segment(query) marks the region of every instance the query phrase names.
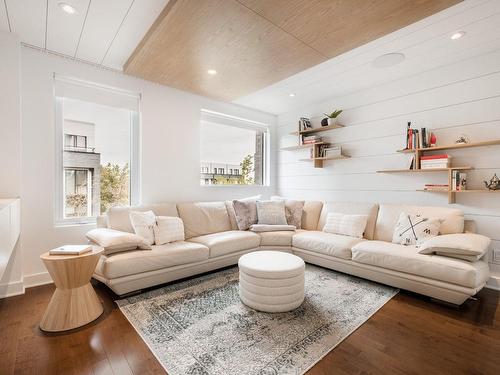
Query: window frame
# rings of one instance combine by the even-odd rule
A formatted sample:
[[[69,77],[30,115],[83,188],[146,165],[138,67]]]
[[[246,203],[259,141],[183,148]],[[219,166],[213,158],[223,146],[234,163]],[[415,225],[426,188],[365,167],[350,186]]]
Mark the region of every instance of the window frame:
[[[209,123],[220,125],[237,127],[262,133],[262,183],[249,185],[243,184],[199,184],[203,188],[210,188],[214,187],[219,188],[226,188],[237,187],[246,188],[269,187],[271,179],[270,171],[271,161],[271,130],[269,124],[230,115],[206,109],[201,109],[201,113],[200,126],[205,126],[211,124]],[[241,176],[241,170],[239,167],[238,172],[235,176]],[[200,158],[199,163],[204,162]]]
[[[91,212],[92,216],[86,217],[64,218],[65,197],[64,186],[64,172],[65,170],[63,162],[65,147],[64,118],[64,98],[55,95],[55,89],[54,91],[55,136],[55,159],[56,169],[55,173],[54,206],[54,227],[81,225],[91,225],[96,224],[97,217],[105,213]],[[130,110],[130,119],[129,123],[130,129],[129,188],[129,205],[138,205],[141,199],[140,184],[140,147],[141,127],[140,104],[140,94],[138,112]]]

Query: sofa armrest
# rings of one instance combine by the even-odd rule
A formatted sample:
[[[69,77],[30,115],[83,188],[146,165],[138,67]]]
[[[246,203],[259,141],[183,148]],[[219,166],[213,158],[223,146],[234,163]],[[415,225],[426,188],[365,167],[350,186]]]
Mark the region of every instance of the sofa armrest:
[[[108,224],[107,215],[98,215],[96,219],[97,228],[107,228],[108,226]]]
[[[464,233],[476,233],[476,225],[475,221],[471,220],[464,220]]]

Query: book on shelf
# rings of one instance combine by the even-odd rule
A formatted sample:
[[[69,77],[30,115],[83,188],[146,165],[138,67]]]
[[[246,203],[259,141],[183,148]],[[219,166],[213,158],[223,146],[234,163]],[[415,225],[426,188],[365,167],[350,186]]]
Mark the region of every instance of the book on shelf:
[[[310,120],[308,118],[302,117],[299,120],[299,132],[302,131],[312,129],[312,125]]]
[[[323,149],[323,157],[340,157],[342,154],[342,147],[340,146],[328,146]]]
[[[411,150],[421,148],[426,148],[430,147],[430,138],[432,133],[425,128],[415,129],[411,128],[411,122],[407,122],[406,139],[406,145],[405,150]]]
[[[89,245],[66,245],[50,250],[49,253],[51,255],[80,255],[91,251],[93,246]]]
[[[458,170],[453,170],[452,172],[451,185],[451,190],[454,191],[462,191],[467,189],[467,175],[465,172],[461,172]]]
[[[425,184],[424,189],[424,190],[433,191],[449,191],[449,185],[447,184]]]
[[[450,155],[446,154],[440,154],[438,155],[429,155],[423,156],[419,159],[424,160],[435,160],[446,159],[450,159],[451,157]]]

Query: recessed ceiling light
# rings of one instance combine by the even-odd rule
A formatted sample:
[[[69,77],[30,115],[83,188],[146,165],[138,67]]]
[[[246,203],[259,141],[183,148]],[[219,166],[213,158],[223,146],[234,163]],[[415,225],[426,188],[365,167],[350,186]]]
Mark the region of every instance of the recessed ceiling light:
[[[388,53],[378,57],[372,61],[371,66],[377,68],[386,68],[391,67],[400,63],[404,61],[405,59],[405,55],[401,53]]]
[[[69,14],[76,14],[77,12],[77,10],[71,5],[63,2],[59,2],[61,3],[58,3],[59,7],[65,12]]]
[[[213,69],[209,69],[208,71],[207,69],[207,73],[211,75],[216,75],[217,73],[217,71]]]
[[[290,97],[294,97],[297,95],[294,93],[290,93],[289,95]]]
[[[466,33],[463,31],[458,31],[451,35],[450,39],[455,40],[457,40],[463,37]]]

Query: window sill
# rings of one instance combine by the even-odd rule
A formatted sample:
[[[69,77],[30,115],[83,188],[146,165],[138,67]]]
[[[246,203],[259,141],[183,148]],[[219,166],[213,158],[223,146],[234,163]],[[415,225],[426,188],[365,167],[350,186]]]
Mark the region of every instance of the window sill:
[[[200,185],[201,188],[268,188],[271,186],[267,185],[252,185],[232,184],[223,184],[217,185]]]

